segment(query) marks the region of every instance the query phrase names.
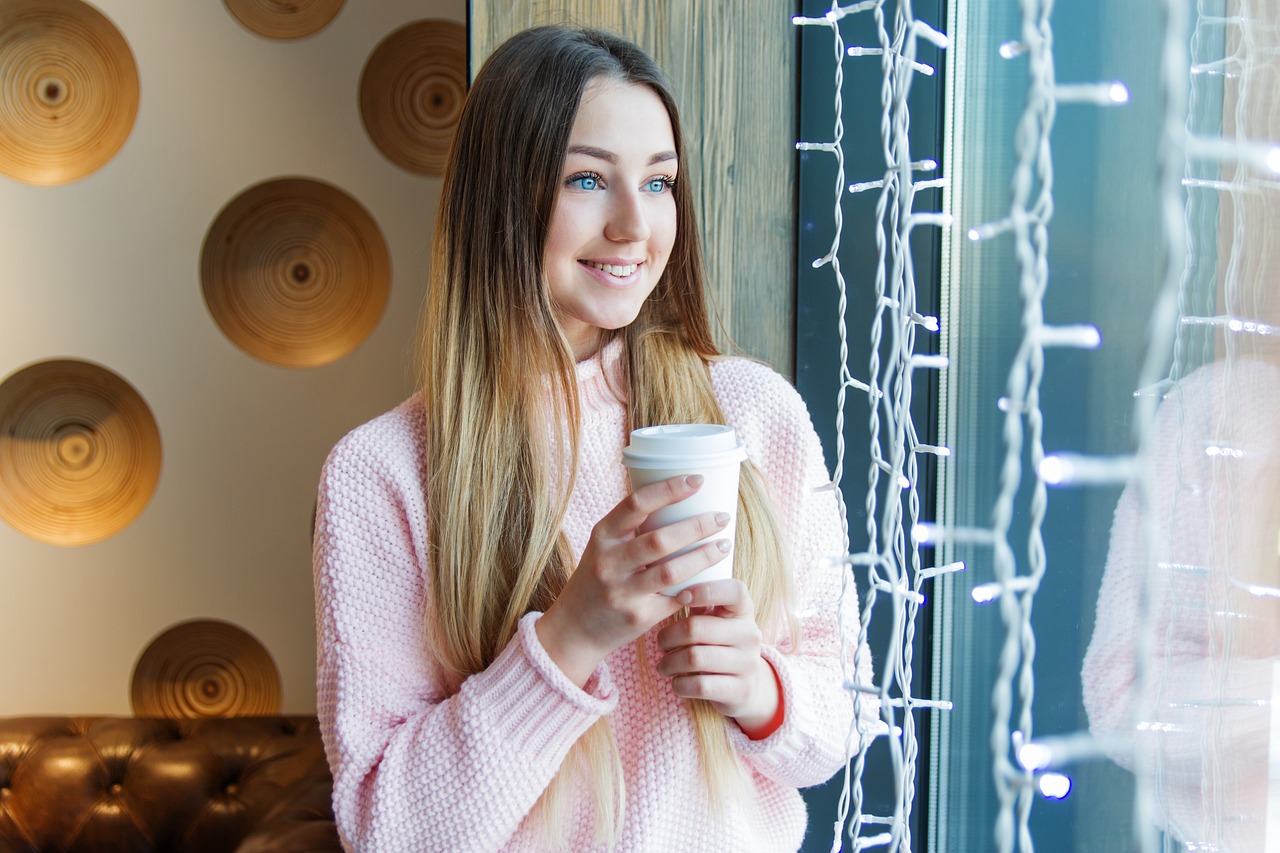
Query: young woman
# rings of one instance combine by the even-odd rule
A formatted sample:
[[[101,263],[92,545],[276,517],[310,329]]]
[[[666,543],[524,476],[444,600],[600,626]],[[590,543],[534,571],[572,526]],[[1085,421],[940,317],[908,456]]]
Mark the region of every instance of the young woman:
[[[818,441],[800,397],[762,364],[718,355],[709,331],[694,203],[681,171],[684,145],[671,89],[649,57],[629,42],[601,32],[539,27],[519,34],[496,50],[473,83],[443,186],[422,335],[422,389],[404,404],[349,434],[331,453],[322,477],[314,561],[318,617],[319,713],[335,781],[335,813],[346,847],[362,851],[572,850],[795,851],[805,833],[806,810],[796,789],[826,781],[845,761],[854,701],[842,685],[841,653],[851,662],[857,608],[850,584],[839,619],[843,572],[823,560],[842,551],[841,529]],[[675,478],[629,493],[620,455],[630,429],[652,424],[709,422],[733,425],[751,457],[742,470],[733,579],[699,584],[671,598],[659,591],[724,558],[723,537],[674,558],[669,555],[724,528],[727,517],[710,513],[642,534],[638,529],[652,512],[696,493],[699,477]]]

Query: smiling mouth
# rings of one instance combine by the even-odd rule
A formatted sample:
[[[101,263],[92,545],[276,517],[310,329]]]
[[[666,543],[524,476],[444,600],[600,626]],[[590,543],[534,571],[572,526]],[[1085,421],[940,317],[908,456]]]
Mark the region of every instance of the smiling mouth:
[[[621,278],[629,276],[635,272],[638,268],[639,264],[630,264],[620,265],[606,264],[589,261],[579,261],[588,266],[606,273],[615,277]]]

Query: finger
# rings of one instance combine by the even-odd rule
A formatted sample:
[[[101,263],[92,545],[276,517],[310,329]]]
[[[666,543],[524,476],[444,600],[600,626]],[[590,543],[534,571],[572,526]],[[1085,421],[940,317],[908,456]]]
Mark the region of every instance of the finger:
[[[670,681],[672,690],[676,695],[689,699],[701,699],[718,705],[735,707],[741,705],[747,697],[749,690],[745,680],[738,676],[718,674],[695,674],[677,676]]]
[[[632,576],[632,587],[635,592],[642,594],[656,593],[671,586],[686,581],[705,569],[725,559],[731,547],[728,539],[719,539],[702,545],[678,556],[660,560],[644,567]],[[673,598],[672,603],[676,610],[683,606]]]
[[[688,498],[697,492],[705,478],[697,474],[670,478],[635,489],[597,523],[597,529],[612,537],[617,538],[638,528],[653,512]]]
[[[690,608],[717,608],[717,614],[734,618],[754,618],[754,603],[743,581],[733,578],[709,581],[686,588],[681,594],[681,603]]]
[[[657,641],[659,648],[668,652],[684,647],[697,646],[729,646],[757,652],[761,642],[761,632],[753,619],[728,618],[712,613],[696,613],[678,620],[658,631]]]
[[[624,545],[621,554],[635,565],[647,565],[659,562],[703,539],[711,537],[722,532],[729,522],[729,514],[722,512],[706,512],[660,527],[636,537]],[[729,551],[726,546],[717,556],[717,561]]]
[[[697,674],[716,674],[742,677],[748,673],[757,654],[753,656],[733,646],[706,645],[695,645],[677,649],[663,656],[658,663],[657,670],[660,675],[668,678]]]

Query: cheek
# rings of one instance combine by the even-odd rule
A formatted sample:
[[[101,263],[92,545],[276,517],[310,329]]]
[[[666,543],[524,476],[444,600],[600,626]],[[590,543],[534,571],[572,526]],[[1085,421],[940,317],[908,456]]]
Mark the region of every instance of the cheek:
[[[546,239],[545,255],[548,263],[562,263],[576,259],[576,252],[580,246],[582,230],[582,213],[576,206],[561,199],[557,203],[553,212]]]
[[[553,220],[551,227],[547,234],[544,252],[545,259],[548,264],[560,263],[562,254],[569,250],[569,243],[563,221],[558,218]]]
[[[662,248],[662,256],[669,256],[674,244],[677,233],[677,219],[673,208],[669,216],[663,217],[656,225],[654,229],[654,235],[659,238]]]

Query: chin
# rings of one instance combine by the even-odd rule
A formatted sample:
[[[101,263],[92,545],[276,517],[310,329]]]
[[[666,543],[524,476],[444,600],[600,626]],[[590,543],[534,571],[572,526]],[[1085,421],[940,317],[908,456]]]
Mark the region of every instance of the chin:
[[[639,314],[639,310],[624,315],[614,314],[607,317],[601,317],[588,321],[593,326],[603,333],[611,333],[624,329],[632,324],[637,318]]]

